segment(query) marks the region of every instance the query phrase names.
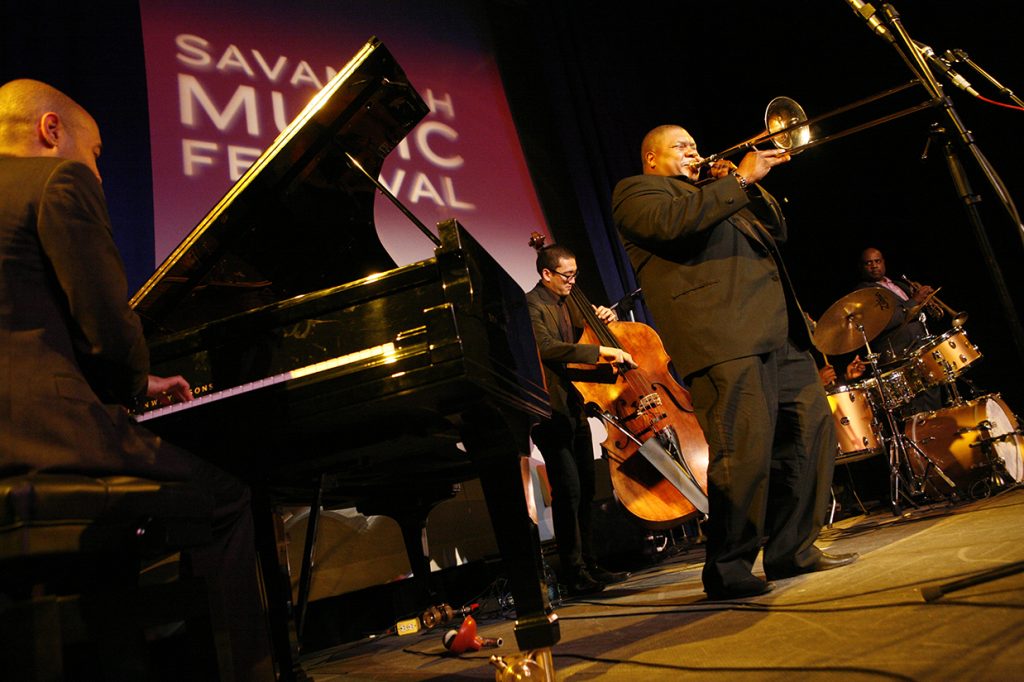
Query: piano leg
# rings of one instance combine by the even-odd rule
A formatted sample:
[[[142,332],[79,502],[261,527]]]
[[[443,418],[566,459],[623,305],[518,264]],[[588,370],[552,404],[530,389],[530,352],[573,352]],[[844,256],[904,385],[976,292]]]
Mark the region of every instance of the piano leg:
[[[294,623],[292,595],[284,532],[280,519],[266,490],[259,486],[253,486],[252,492],[257,554],[266,595],[268,616],[276,676],[278,682],[302,682],[310,680],[300,668],[298,659],[299,645]]]
[[[298,597],[295,607],[295,616],[298,640],[301,646],[303,638],[313,572],[315,568],[315,554],[318,529],[323,503],[325,477],[321,475],[318,482],[307,520],[307,525],[302,564],[300,569]]]
[[[530,420],[522,413],[483,406],[463,415],[462,438],[468,452],[477,466],[496,538],[506,569],[509,574],[517,616],[515,634],[519,649],[525,651],[554,646],[560,639],[559,622],[548,600],[543,577],[542,557],[537,526],[529,516],[521,474],[520,463],[521,453],[527,452]]]

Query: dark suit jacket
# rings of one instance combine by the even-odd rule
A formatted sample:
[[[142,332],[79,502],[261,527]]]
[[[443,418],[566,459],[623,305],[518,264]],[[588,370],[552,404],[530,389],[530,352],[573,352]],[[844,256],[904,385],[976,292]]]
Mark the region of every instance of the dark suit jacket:
[[[559,321],[562,313],[556,297],[539,282],[526,296],[532,324],[544,369],[552,410],[572,418],[579,417],[581,405],[566,371],[566,363],[597,363],[599,359],[599,345],[571,343],[562,340],[559,328]],[[573,329],[573,338],[577,340],[581,336],[584,325],[581,314],[569,298],[564,304],[568,306]]]
[[[86,471],[149,475],[162,469],[154,463],[162,442],[133,422],[117,403],[127,404],[146,389],[149,360],[140,322],[127,304],[127,288],[123,267],[113,241],[105,201],[98,181],[85,165],[61,159],[0,157],[0,473],[5,475],[36,470]]]
[[[775,243],[786,238],[786,223],[774,199],[757,187],[746,193],[731,176],[698,187],[685,179],[642,174],[621,180],[613,191],[613,217],[657,325],[677,372],[684,377],[727,360],[768,352],[783,347],[788,335],[804,350],[810,347],[809,332]]]
[[[916,305],[912,300],[901,301],[888,324],[878,336],[869,342],[873,351],[880,354],[880,361],[884,364],[900,359],[926,337],[926,331],[924,325],[917,319],[911,320],[904,324],[908,311]],[[855,289],[876,288],[889,289],[880,283],[871,281],[860,281]],[[894,284],[910,297],[911,291],[909,286],[901,282],[893,280]]]

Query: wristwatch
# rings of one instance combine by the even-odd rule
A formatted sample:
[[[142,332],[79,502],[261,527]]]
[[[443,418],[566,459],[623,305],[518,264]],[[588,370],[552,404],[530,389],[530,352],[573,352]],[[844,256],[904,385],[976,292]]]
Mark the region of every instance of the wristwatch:
[[[737,180],[742,190],[746,190],[748,186],[748,182],[746,178],[734,169],[731,173]]]

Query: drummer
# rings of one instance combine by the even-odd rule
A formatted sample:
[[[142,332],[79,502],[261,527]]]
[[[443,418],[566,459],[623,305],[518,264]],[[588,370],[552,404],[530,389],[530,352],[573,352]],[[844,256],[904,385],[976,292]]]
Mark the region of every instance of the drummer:
[[[861,253],[859,262],[860,280],[855,289],[882,288],[893,293],[901,303],[888,324],[872,343],[872,350],[879,354],[880,367],[884,370],[896,368],[907,361],[911,352],[922,344],[929,336],[925,322],[928,316],[937,317],[932,307],[925,305],[914,319],[907,319],[908,312],[926,302],[936,292],[931,286],[914,284],[903,278],[895,281],[886,275],[886,262],[883,254],[878,248],[868,247]],[[902,411],[908,415],[923,411],[939,409],[942,405],[940,388],[931,387],[913,398]],[[844,373],[848,381],[862,377],[869,368],[858,354],[847,367]]]

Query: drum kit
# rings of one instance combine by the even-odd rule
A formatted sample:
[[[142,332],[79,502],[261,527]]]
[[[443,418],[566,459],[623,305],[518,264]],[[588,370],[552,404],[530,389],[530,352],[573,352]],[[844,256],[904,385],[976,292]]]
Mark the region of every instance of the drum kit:
[[[938,336],[927,335],[891,362],[880,364],[880,355],[872,351],[870,343],[891,327],[900,302],[896,295],[884,288],[867,288],[852,292],[829,307],[816,325],[812,341],[824,355],[843,355],[865,348],[864,359],[871,369],[870,377],[830,388],[827,393],[838,436],[836,462],[844,464],[878,455],[889,455],[890,495],[894,513],[900,513],[902,501],[972,499],[1024,480],[1024,434],[1019,421],[997,392],[968,399],[963,398],[956,382],[983,354],[969,341],[963,326],[967,317],[938,302],[952,316],[953,328]],[[942,408],[913,413],[912,401],[926,392],[943,394]],[[907,312],[906,320],[916,319],[926,305],[936,306],[934,294]]]

